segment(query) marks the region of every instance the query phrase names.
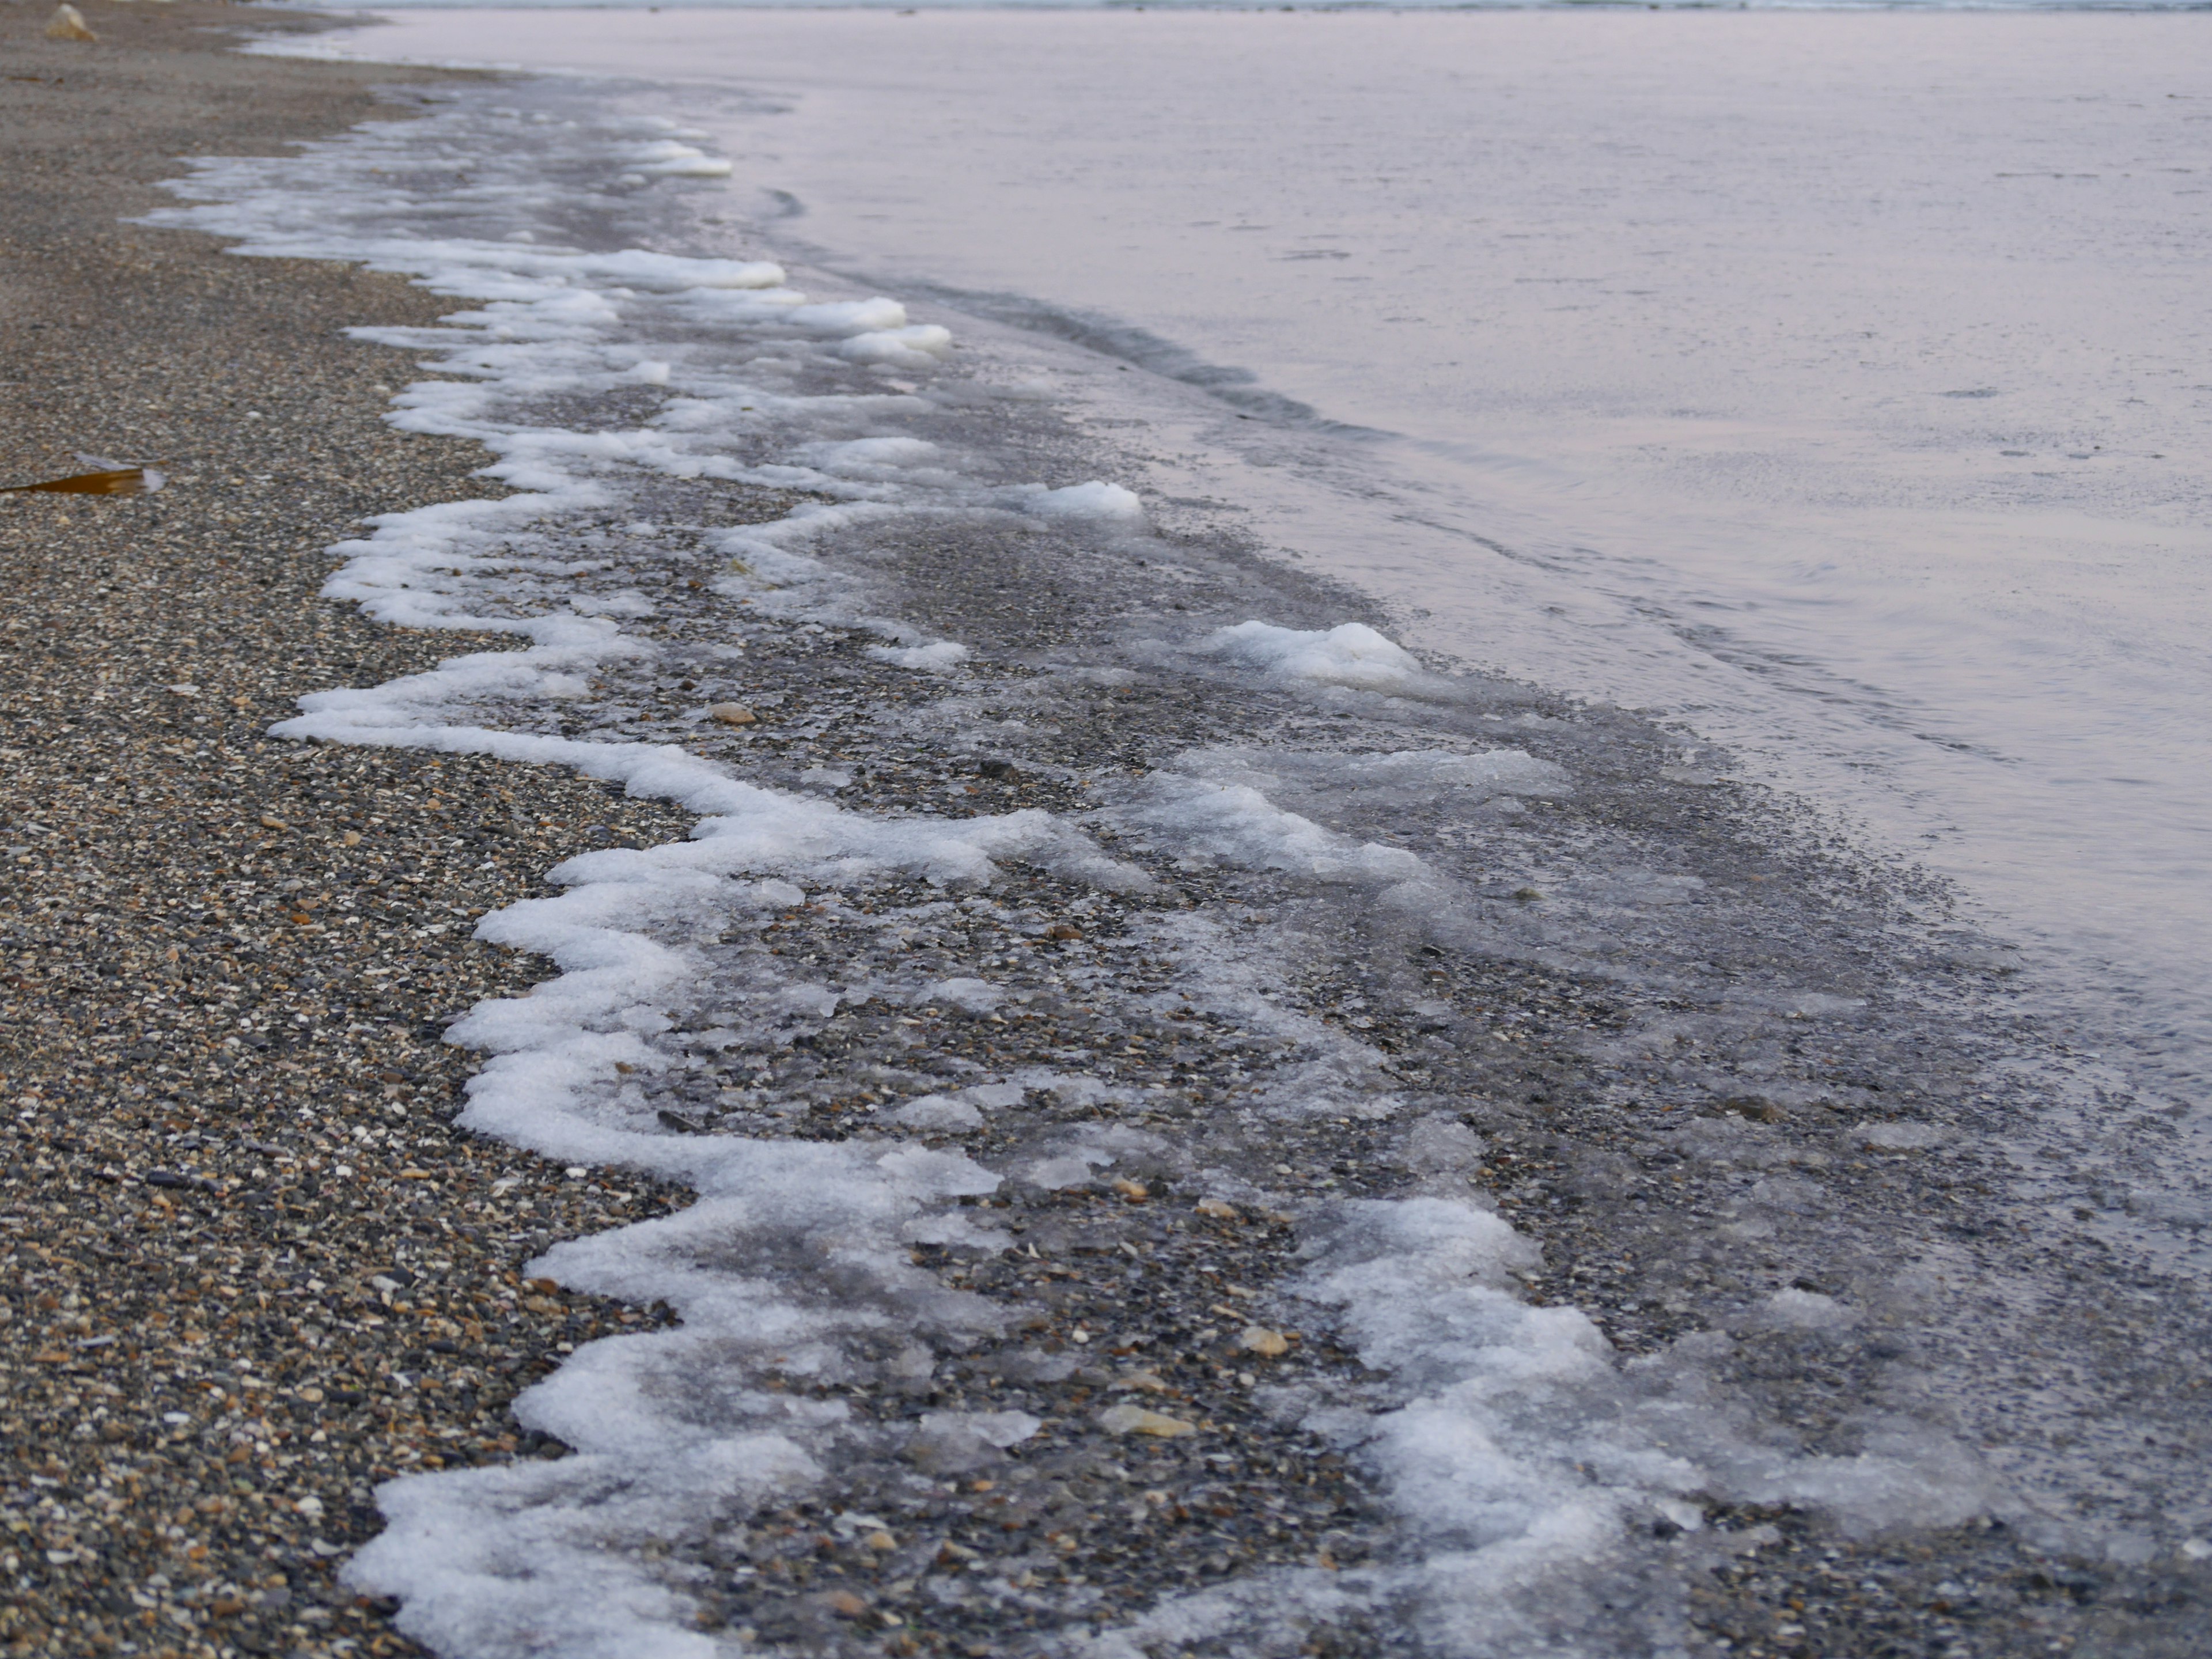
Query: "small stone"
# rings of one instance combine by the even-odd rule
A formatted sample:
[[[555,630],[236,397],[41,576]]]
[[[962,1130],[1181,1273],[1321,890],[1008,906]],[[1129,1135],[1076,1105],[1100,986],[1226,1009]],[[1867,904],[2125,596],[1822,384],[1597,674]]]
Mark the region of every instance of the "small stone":
[[[289,827],[288,822],[271,814],[264,813],[260,816],[258,821],[262,827],[272,830],[282,830]]]
[[[1174,1392],[1172,1386],[1155,1373],[1146,1370],[1136,1370],[1126,1374],[1115,1381],[1115,1387],[1131,1389],[1153,1394],[1170,1394]]]
[[[43,31],[46,38],[57,40],[96,41],[99,38],[88,27],[83,16],[73,5],[64,3],[58,6]]]
[[[886,1553],[897,1548],[896,1538],[889,1531],[878,1530],[868,1534],[863,1541],[870,1549],[881,1553]]]
[[[1196,1433],[1196,1425],[1180,1419],[1129,1404],[1114,1406],[1101,1413],[1098,1420],[1108,1431],[1118,1434],[1140,1434],[1158,1438],[1176,1438]]]
[[[359,831],[347,830],[341,836],[342,844],[349,848],[358,846],[362,842],[362,837]]]
[[[1288,1350],[1289,1341],[1282,1333],[1255,1325],[1247,1328],[1242,1334],[1238,1346],[1244,1350],[1270,1358],[1279,1357]]]
[[[722,724],[742,726],[756,723],[757,718],[752,710],[744,705],[733,702],[720,702],[709,706],[707,711],[710,718]]]
[[[1109,1183],[1115,1191],[1131,1202],[1141,1202],[1148,1197],[1148,1189],[1141,1183],[1122,1177],[1115,1177]]]
[[[830,1593],[824,1599],[824,1603],[831,1612],[842,1618],[856,1620],[865,1616],[868,1611],[867,1605],[860,1597],[849,1591],[840,1590]]]
[[[1195,1207],[1197,1212],[1212,1218],[1232,1220],[1240,1218],[1240,1212],[1234,1205],[1220,1199],[1208,1198],[1199,1201]]]
[[[312,1495],[299,1498],[291,1506],[298,1513],[312,1520],[319,1518],[325,1513],[325,1507],[320,1499]]]
[[[1066,922],[1060,922],[1053,925],[1046,930],[1046,937],[1058,940],[1080,940],[1084,936],[1079,929]]]

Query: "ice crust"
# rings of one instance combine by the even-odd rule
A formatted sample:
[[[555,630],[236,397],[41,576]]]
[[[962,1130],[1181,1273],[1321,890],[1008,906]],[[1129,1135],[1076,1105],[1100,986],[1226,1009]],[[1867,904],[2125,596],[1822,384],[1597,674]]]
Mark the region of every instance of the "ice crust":
[[[398,1479],[379,1492],[387,1527],[346,1569],[362,1590],[402,1598],[401,1627],[446,1655],[694,1659],[757,1649],[694,1626],[692,1596],[662,1549],[817,1484],[839,1463],[914,1448],[1018,1447],[1040,1428],[1022,1413],[933,1413],[898,1431],[763,1385],[769,1370],[829,1382],[869,1377],[1000,1333],[1003,1312],[914,1261],[921,1241],[1000,1250],[1011,1240],[959,1201],[1018,1179],[1048,1190],[1080,1185],[1165,1143],[1143,1131],[1094,1125],[998,1168],[918,1137],[959,1134],[1040,1089],[1077,1102],[1113,1097],[1097,1078],[1031,1070],[908,1101],[888,1126],[916,1138],[832,1141],[665,1132],[631,1083],[687,1064],[679,1019],[711,1011],[726,1043],[873,998],[989,1012],[1004,994],[981,977],[824,985],[757,951],[732,972],[724,935],[894,875],[983,895],[1015,857],[1109,892],[1147,890],[1156,878],[1102,849],[1093,830],[1111,823],[1176,858],[1279,871],[1306,886],[1439,891],[1415,854],[1328,827],[1330,802],[1445,801],[1455,811],[1571,787],[1560,768],[1519,751],[1195,750],[1080,820],[1038,810],[959,819],[875,816],[744,780],[681,745],[625,735],[612,714],[583,737],[561,728],[600,699],[593,681],[658,648],[633,623],[657,611],[623,565],[623,541],[662,532],[629,514],[641,480],[720,478],[807,496],[769,524],[694,526],[702,581],[783,624],[872,630],[881,659],[933,675],[961,672],[971,649],[884,616],[861,568],[829,555],[925,516],[1020,514],[1070,536],[1142,534],[1143,501],[1109,482],[1010,489],[921,432],[928,405],[895,388],[822,391],[809,362],[935,371],[951,337],[886,298],[808,300],[775,264],[569,246],[539,208],[553,176],[587,197],[629,175],[703,179],[729,167],[657,124],[531,125],[460,101],[422,122],[369,126],[288,159],[195,161],[184,206],[153,218],[240,240],[246,254],[351,259],[407,275],[459,306],[438,328],[362,330],[453,378],[411,385],[394,400],[395,425],[484,444],[507,495],[386,514],[347,544],[327,592],[392,624],[507,633],[517,649],[457,656],[426,674],[307,696],[282,737],[470,753],[574,769],[697,815],[685,841],[583,854],[549,873],[563,891],[486,916],[479,937],[551,960],[559,972],[525,996],[478,1005],[448,1035],[486,1055],[460,1122],[562,1162],[644,1171],[698,1194],[682,1213],[552,1247],[532,1269],[585,1291],[676,1310],[678,1328],[593,1342],[517,1401],[519,1419],[575,1449],[566,1459]],[[1073,1651],[1149,1653],[1280,1607],[1399,1607],[1444,1654],[1553,1651],[1656,1517],[1693,1529],[1708,1499],[1817,1502],[1862,1528],[1966,1517],[1984,1499],[1972,1460],[1917,1428],[1875,1425],[1857,1459],[1805,1456],[1734,1404],[1692,1346],[1632,1371],[1581,1311],[1529,1304],[1513,1276],[1537,1260],[1529,1242],[1467,1199],[1426,1195],[1316,1211],[1298,1297],[1340,1328],[1397,1396],[1380,1409],[1312,1407],[1308,1426],[1359,1449],[1410,1540],[1398,1564],[1353,1572],[1273,1572],[1162,1605],[1127,1629],[1067,1636]],[[1166,912],[1130,924],[1176,969],[1185,1006],[1222,1012],[1296,1054],[1267,1075],[1269,1111],[1389,1115],[1401,1108],[1375,1048],[1280,1001],[1243,946],[1204,914]],[[1306,631],[1252,620],[1197,642],[1197,662],[1331,692],[1446,700],[1455,687],[1365,623]],[[560,424],[547,411],[634,387],[657,393],[653,414],[605,430]],[[1844,1315],[1778,1298],[1774,1317],[1814,1325]],[[1423,1157],[1446,1167],[1465,1150],[1445,1127]],[[457,155],[477,184],[446,187]],[[1873,1145],[1918,1144],[1877,1125]]]

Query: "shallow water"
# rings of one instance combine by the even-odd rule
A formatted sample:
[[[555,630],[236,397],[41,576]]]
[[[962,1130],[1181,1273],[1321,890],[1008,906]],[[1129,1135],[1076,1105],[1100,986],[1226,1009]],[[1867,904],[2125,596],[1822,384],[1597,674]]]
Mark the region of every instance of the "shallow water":
[[[969,312],[1077,338],[1145,372],[1080,388],[1101,420],[1158,425],[1152,489],[1231,503],[1261,542],[1395,602],[1416,646],[1681,721],[1747,775],[1803,793],[1858,832],[1956,878],[2002,927],[2056,952],[2075,1005],[2185,1077],[2202,1074],[2212,1013],[2197,966],[2212,951],[2212,739],[2199,714],[2212,691],[2212,548],[2201,458],[2212,434],[2200,275],[2212,250],[2212,64],[2203,17],[2127,15],[831,14],[701,11],[635,15],[415,12],[360,42],[380,53],[592,70],[665,82],[735,158],[730,236]],[[1163,376],[1214,398],[1163,398]]]

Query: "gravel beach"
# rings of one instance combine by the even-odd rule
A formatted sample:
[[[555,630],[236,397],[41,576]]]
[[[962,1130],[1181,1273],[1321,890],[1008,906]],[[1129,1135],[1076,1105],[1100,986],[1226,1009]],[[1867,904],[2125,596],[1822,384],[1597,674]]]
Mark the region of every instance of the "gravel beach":
[[[1469,1538],[1395,1510],[1364,1429],[1431,1387],[1361,1339],[1362,1308],[1301,1278],[1357,1237],[1365,1200],[1480,1207],[1531,1242],[1507,1284],[1520,1309],[1577,1310],[1601,1332],[1621,1392],[1576,1397],[1601,1429],[1668,1401],[1808,1468],[1900,1458],[1923,1478],[1892,1512],[1755,1478],[1620,1522],[1633,1545],[1547,1618],[1620,1654],[2177,1656],[2197,1650],[2209,1575],[2171,1492],[2204,1455],[2203,1299],[2112,1247],[2091,1225],[2170,1131],[2152,1103],[2109,1100],[2094,1166],[2030,1160],[2082,1035],[2022,1017],[2010,954],[1955,921],[1939,888],[1864,861],[1644,720],[1474,676],[1430,697],[1326,699],[1164,647],[1259,616],[1301,629],[1389,619],[1166,503],[1147,550],[1006,515],[875,529],[860,571],[874,602],[975,652],[952,690],[862,629],[811,623],[702,574],[708,533],[777,519],[799,497],[714,477],[648,479],[592,536],[643,650],[604,666],[585,697],[508,714],[537,736],[685,744],[743,779],[885,823],[1051,811],[1143,876],[1116,886],[1011,857],[988,890],[878,874],[747,914],[669,921],[704,975],[608,1086],[654,1134],[957,1154],[1006,1175],[900,1259],[902,1304],[858,1268],[774,1238],[759,1258],[861,1333],[830,1356],[737,1353],[690,1408],[708,1418],[744,1394],[842,1425],[841,1460],[788,1499],[695,1514],[635,1550],[695,1632],[734,1653],[1054,1654],[1213,1592],[1233,1614],[1150,1629],[1147,1654],[1357,1656],[1446,1651],[1401,1569]],[[374,626],[316,592],[363,516],[487,495],[482,449],[386,425],[389,394],[422,370],[344,328],[432,325],[452,302],[349,266],[228,256],[209,237],[131,226],[185,154],[259,155],[385,113],[380,71],[228,55],[234,9],[88,5],[98,44],[44,41],[26,8],[5,35],[0,483],[77,471],[81,455],[161,466],[168,487],[144,496],[0,495],[7,1160],[0,1236],[0,1640],[16,1654],[393,1654],[421,1650],[337,1573],[381,1528],[374,1488],[392,1476],[565,1456],[508,1403],[593,1338],[678,1326],[674,1310],[591,1298],[530,1267],[546,1248],[686,1209],[689,1193],[617,1171],[550,1164],[452,1125],[476,1058],[441,1040],[456,1016],[550,972],[471,933],[575,853],[680,840],[693,816],[547,766],[270,737],[304,693],[381,684],[503,639]],[[1190,755],[1275,757],[1269,784],[1382,867],[1412,847],[1460,884],[1452,915],[1407,914],[1261,859],[1204,856],[1139,826]],[[1505,740],[1575,782],[1493,805],[1381,786],[1350,802],[1297,796],[1297,757],[1481,754]],[[953,369],[933,430],[1018,454],[1031,477],[1088,477],[1097,441]],[[650,380],[559,405],[564,429],[629,430],[660,396]],[[2145,1547],[2092,1553],[2021,1493],[2041,1481]],[[801,981],[872,990],[748,1025],[730,1012],[761,988]],[[1274,1111],[1324,1076],[1340,1106]],[[809,394],[877,384],[841,362]]]
[[[373,627],[317,599],[328,545],[364,514],[476,492],[468,447],[398,436],[378,422],[398,359],[341,337],[347,324],[428,320],[441,307],[403,283],[333,266],[229,259],[210,240],[119,222],[171,199],[149,187],[191,151],[258,152],[374,114],[369,73],[232,56],[236,8],[86,5],[98,45],[41,40],[42,10],[9,7],[0,41],[0,166],[9,208],[0,246],[0,483],[82,471],[76,451],[159,463],[170,486],[141,496],[0,495],[7,602],[0,678],[6,1144],[0,1200],[0,1510],[8,1528],[0,1641],[17,1654],[413,1651],[331,1577],[335,1560],[375,1528],[372,1484],[410,1467],[533,1455],[502,1410],[506,1399],[588,1334],[645,1318],[520,1284],[513,1232],[556,1237],[660,1207],[662,1194],[589,1183],[445,1129],[469,1058],[439,1043],[442,1018],[517,982],[520,963],[469,939],[472,917],[532,892],[540,872],[576,847],[671,834],[670,815],[550,771],[271,743],[262,734],[307,688],[381,681],[450,655],[456,641]],[[435,1273],[386,1277],[405,1241],[437,1261]],[[308,26],[279,15],[252,17],[255,30]]]

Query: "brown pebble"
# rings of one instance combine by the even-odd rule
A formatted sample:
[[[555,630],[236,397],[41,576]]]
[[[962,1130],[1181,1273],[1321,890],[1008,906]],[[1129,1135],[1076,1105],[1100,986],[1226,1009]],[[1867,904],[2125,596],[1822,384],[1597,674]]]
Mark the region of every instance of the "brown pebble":
[[[1139,1434],[1158,1438],[1177,1438],[1197,1433],[1196,1425],[1182,1419],[1133,1405],[1125,1404],[1109,1407],[1099,1414],[1098,1421],[1108,1431],[1118,1434]]]

